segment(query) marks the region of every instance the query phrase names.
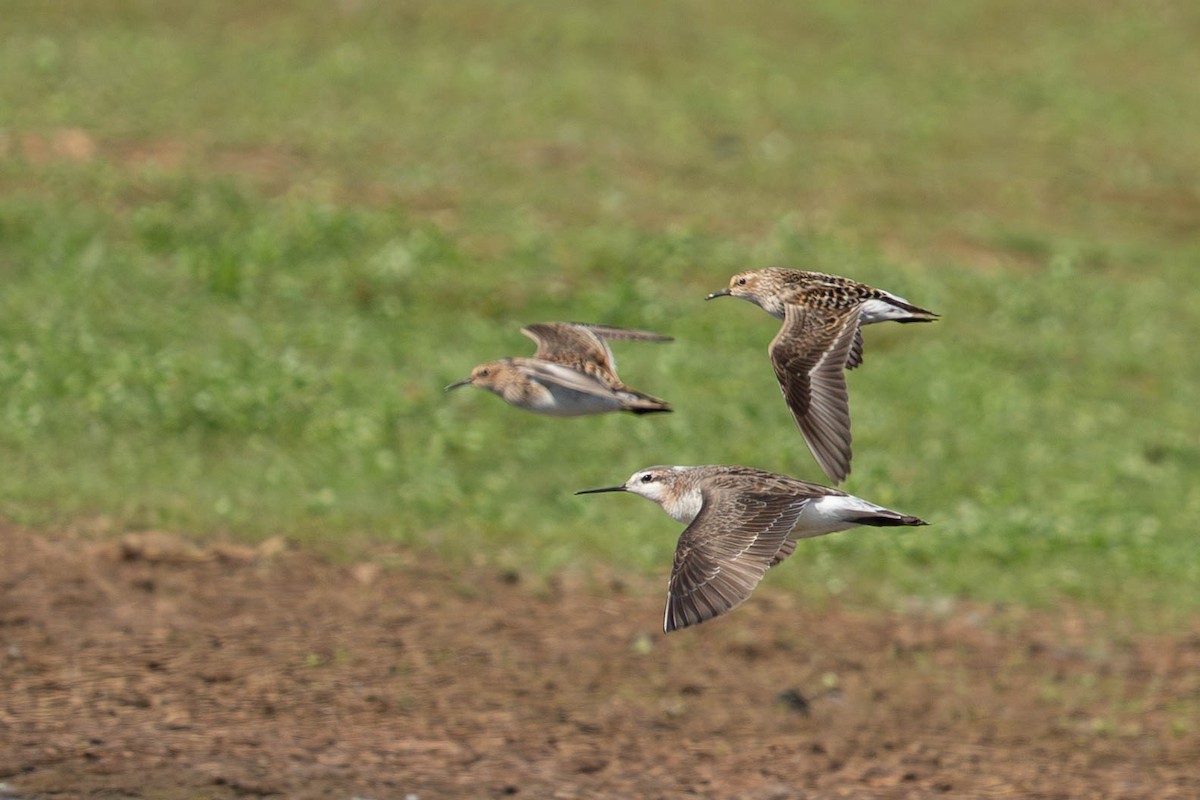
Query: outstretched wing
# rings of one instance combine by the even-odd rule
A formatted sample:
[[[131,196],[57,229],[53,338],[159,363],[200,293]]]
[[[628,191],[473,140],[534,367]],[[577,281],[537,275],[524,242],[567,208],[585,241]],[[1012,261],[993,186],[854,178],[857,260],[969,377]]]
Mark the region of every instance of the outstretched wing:
[[[586,328],[601,338],[608,340],[629,340],[659,342],[667,342],[674,341],[672,337],[648,331],[600,324],[580,323],[570,323],[574,325]]]
[[[615,376],[616,370],[616,361],[606,341],[618,340],[664,342],[673,341],[671,337],[647,331],[599,324],[560,322],[530,324],[521,330],[539,345],[534,357],[579,368],[586,364],[595,365]]]
[[[850,473],[851,439],[848,396],[844,372],[859,328],[861,308],[855,305],[844,309],[807,309],[799,305],[788,305],[781,329],[772,342],[769,351],[774,369],[786,402],[818,464],[833,481],[841,482]]]
[[[701,511],[682,534],[677,545],[669,587],[664,623],[665,632],[701,623],[729,611],[747,599],[787,543],[788,537],[809,499],[793,495],[749,494],[712,490],[705,493]]]
[[[581,363],[591,363],[609,370],[615,371],[615,365],[610,350],[601,337],[587,327],[573,323],[551,322],[531,324],[521,329],[522,333],[531,338],[537,343],[537,349],[533,357],[545,361],[576,366]]]

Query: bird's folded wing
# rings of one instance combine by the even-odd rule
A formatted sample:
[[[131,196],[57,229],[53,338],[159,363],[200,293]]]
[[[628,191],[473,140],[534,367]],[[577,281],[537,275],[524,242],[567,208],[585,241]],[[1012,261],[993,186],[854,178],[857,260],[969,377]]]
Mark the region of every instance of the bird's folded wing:
[[[862,325],[860,323],[855,333],[854,337],[847,360],[846,367],[847,370],[853,369],[861,365],[863,361],[863,353],[864,345],[862,333]]]
[[[551,389],[555,387],[598,396],[613,396],[614,391],[592,376],[560,364],[534,359],[521,359],[515,362],[524,376]]]

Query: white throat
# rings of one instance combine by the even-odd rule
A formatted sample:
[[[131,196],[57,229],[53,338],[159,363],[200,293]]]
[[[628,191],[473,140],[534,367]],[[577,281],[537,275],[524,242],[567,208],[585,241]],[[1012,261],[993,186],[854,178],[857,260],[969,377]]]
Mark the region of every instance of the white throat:
[[[742,298],[758,306],[771,315],[781,320],[785,318],[785,304],[777,297],[772,295],[756,296],[746,296]]]

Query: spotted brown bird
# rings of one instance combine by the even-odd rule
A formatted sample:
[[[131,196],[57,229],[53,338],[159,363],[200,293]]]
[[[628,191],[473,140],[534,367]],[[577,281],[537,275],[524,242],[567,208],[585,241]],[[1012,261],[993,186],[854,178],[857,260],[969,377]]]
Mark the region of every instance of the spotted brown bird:
[[[726,296],[739,297],[755,304],[784,322],[768,350],[784,398],[812,453],[823,471],[837,484],[849,476],[852,453],[850,415],[844,370],[857,367],[863,362],[862,326],[890,320],[903,323],[935,321],[938,315],[893,294],[844,277],[784,268],[769,268],[740,272],[731,278],[728,288],[710,294],[707,299]]]
[[[616,363],[607,342],[613,340],[668,342],[671,337],[640,330],[580,323],[551,322],[531,324],[521,331],[537,343],[537,350],[532,358],[504,358],[475,366],[469,377],[446,386],[446,391],[470,384],[495,393],[511,405],[537,413],[558,416],[576,416],[618,411],[640,414],[672,411],[665,401],[626,386],[616,374]]]

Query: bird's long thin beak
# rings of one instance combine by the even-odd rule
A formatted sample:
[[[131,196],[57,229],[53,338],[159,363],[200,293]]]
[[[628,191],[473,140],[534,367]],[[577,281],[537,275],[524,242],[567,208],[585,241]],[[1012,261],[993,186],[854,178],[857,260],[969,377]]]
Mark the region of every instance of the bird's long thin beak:
[[[595,493],[616,492],[620,492],[627,491],[624,485],[593,489],[578,491],[574,494],[578,495]]]
[[[719,297],[730,296],[730,290],[726,288],[710,294],[704,299],[711,300]]]
[[[468,378],[450,384],[445,387],[444,391],[448,392],[452,390],[466,385],[470,385],[473,381],[469,378]]]

